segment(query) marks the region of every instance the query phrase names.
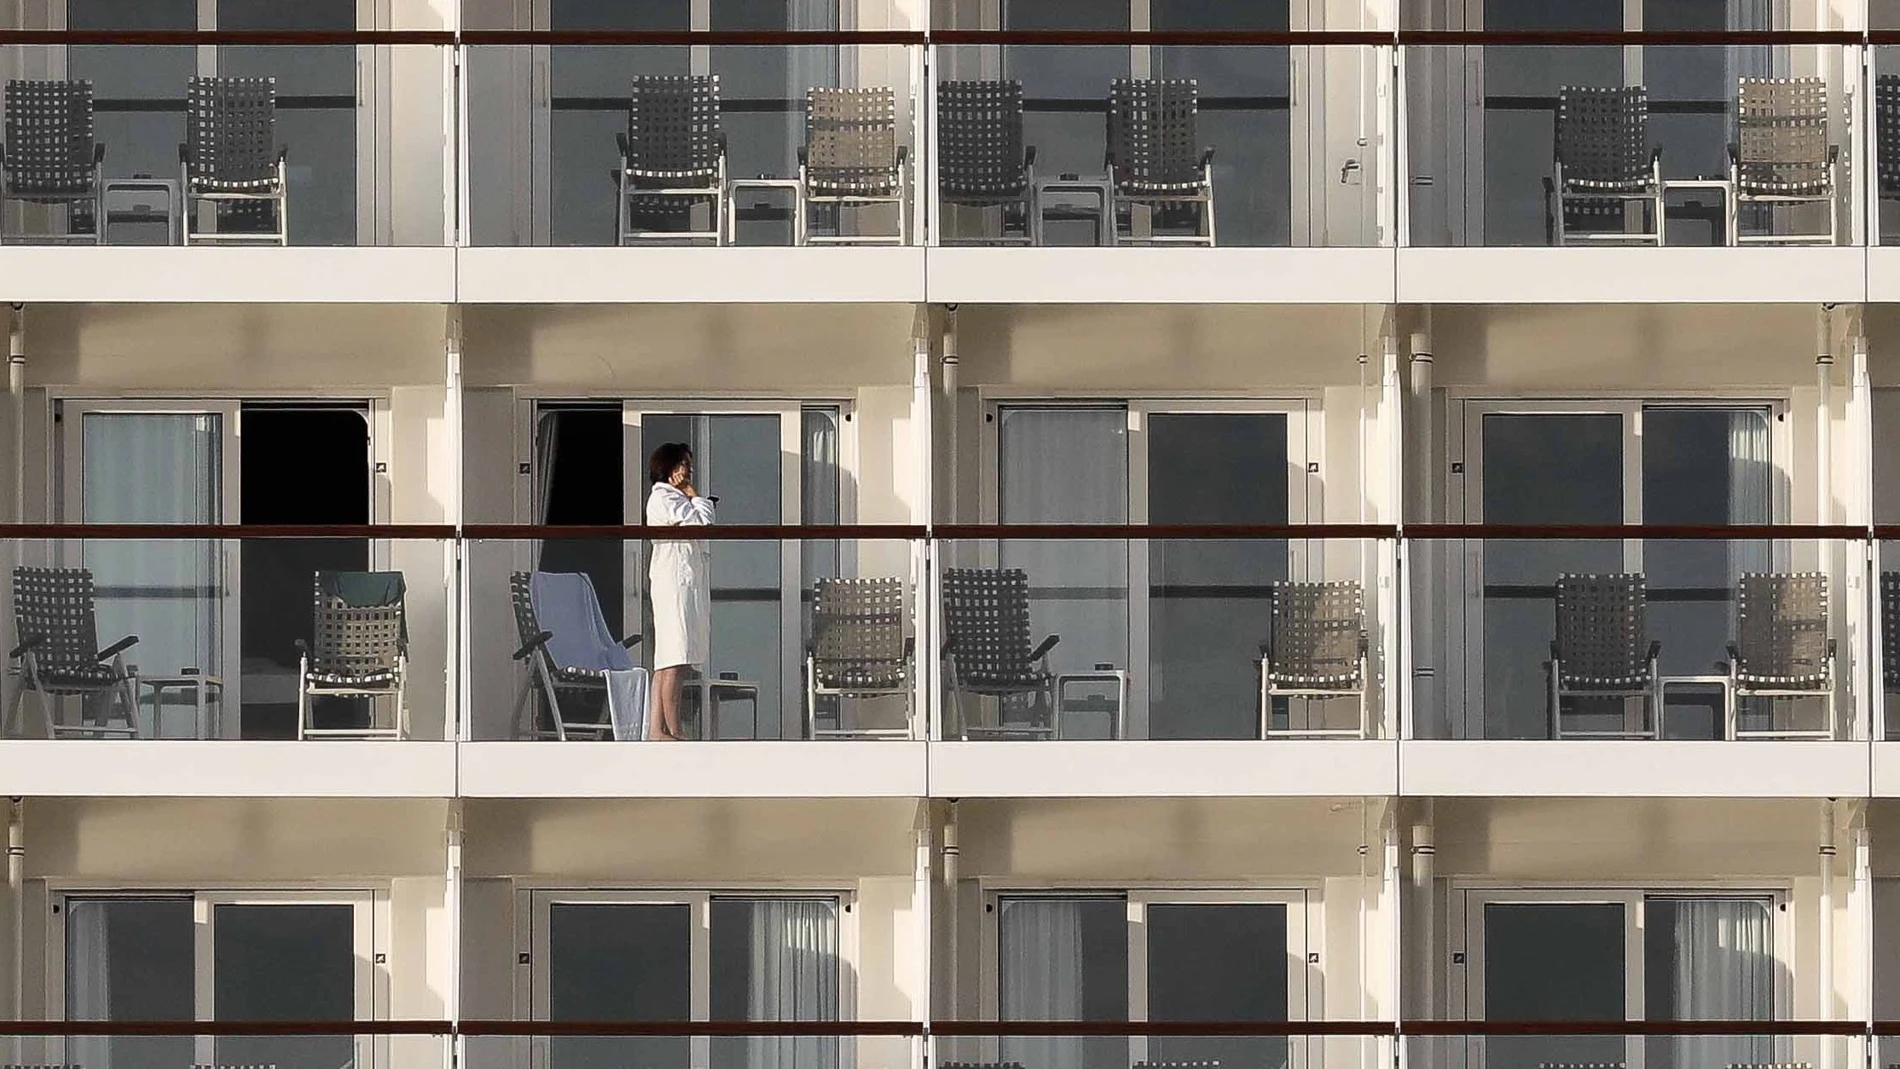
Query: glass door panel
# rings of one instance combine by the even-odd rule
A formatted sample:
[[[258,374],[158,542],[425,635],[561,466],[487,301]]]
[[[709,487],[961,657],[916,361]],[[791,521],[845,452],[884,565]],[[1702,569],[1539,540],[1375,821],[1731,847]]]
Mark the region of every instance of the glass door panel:
[[[633,74],[682,75],[689,73],[688,48],[661,46],[559,45],[549,47],[550,115],[542,129],[547,131],[549,189],[540,191],[546,205],[538,214],[551,219],[553,245],[612,245],[615,233],[615,188],[608,178],[619,166],[616,133],[624,134],[631,81]],[[549,27],[555,31],[683,31],[692,28],[690,0],[551,0]]]
[[[1470,677],[1482,686],[1483,738],[1544,738],[1549,734],[1548,687],[1544,667],[1554,630],[1554,582],[1561,572],[1611,573],[1625,570],[1624,551],[1616,541],[1492,540],[1470,547],[1482,555],[1482,628],[1469,642],[1469,656],[1482,664]],[[1534,525],[1621,524],[1625,516],[1625,416],[1619,413],[1492,413],[1481,414],[1478,448],[1482,484],[1481,517],[1485,523]],[[1621,722],[1623,710],[1612,701],[1604,712]]]
[[[1128,903],[1121,897],[1038,897],[1001,898],[998,903],[998,1019],[1008,1021],[1127,1021],[1129,1013]],[[1129,1041],[1121,1037],[1005,1037],[1001,1042],[1002,1061],[1048,1069],[1127,1069]]]
[[[190,897],[101,897],[67,899],[65,914],[65,1017],[76,1021],[189,1021],[194,1019],[194,906]],[[194,1062],[194,1040],[189,1036],[93,1037],[72,1037],[67,1041],[73,1062],[100,1069],[169,1069]]]
[[[1111,81],[1132,75],[1131,48],[1114,46],[1014,45],[1003,47],[1004,77],[1021,81],[1025,102],[1024,144],[1036,146],[1038,174],[1102,175],[1104,170],[1105,137],[1104,112]],[[1004,30],[1128,31],[1132,28],[1130,0],[1002,0],[1001,25]],[[1089,221],[1069,226],[1052,220],[1045,239],[1051,244],[1094,244],[1096,240]]]
[[[769,898],[714,898],[710,904],[709,970],[711,1019],[718,1020],[773,1021],[835,1021],[839,1018],[840,950],[837,899],[774,897]],[[712,1069],[835,1069],[839,1064],[839,1038],[822,1036],[794,1037],[716,1037],[711,1044]]]
[[[721,736],[731,738],[781,738],[784,721],[781,713],[791,661],[784,646],[786,597],[784,588],[785,548],[775,541],[708,542],[712,611],[708,674],[728,672],[759,686],[756,721],[748,723],[734,715],[721,716]],[[779,525],[786,518],[785,420],[797,418],[776,413],[742,414],[706,414],[643,412],[639,418],[641,458],[665,442],[686,442],[695,454],[695,486],[704,494],[717,497],[716,523]],[[644,484],[638,493],[642,511],[648,489]]]
[[[80,413],[78,519],[91,524],[215,524],[223,521],[226,412],[148,412],[92,410]],[[84,543],[84,565],[93,571],[97,594],[97,628],[105,643],[132,634],[141,640],[125,655],[147,675],[162,675],[193,667],[210,675],[224,675],[225,579],[221,545],[211,540],[164,540],[98,539]],[[188,732],[194,726],[174,717],[165,727]],[[226,703],[234,701],[234,688],[226,687]]]
[[[1617,87],[1624,84],[1624,50],[1615,46],[1482,46],[1481,75],[1483,96],[1481,132],[1483,147],[1482,245],[1543,245],[1547,242],[1543,183],[1551,168],[1557,95],[1562,86]],[[1483,28],[1488,31],[1623,31],[1625,0],[1482,0]]]
[[[1480,982],[1484,1019],[1516,1021],[1560,1020],[1617,1021],[1626,1019],[1626,988],[1629,966],[1626,953],[1627,905],[1623,903],[1486,903],[1482,907],[1481,931],[1483,966]],[[1625,1064],[1625,1039],[1619,1036],[1514,1036],[1483,1039],[1486,1064],[1499,1067],[1550,1064]]]
[[[190,47],[95,44],[66,46],[66,78],[94,83],[96,137],[107,148],[103,171],[108,178],[148,175],[176,179],[179,170],[178,147],[185,139],[185,102],[189,79],[198,73],[196,50]],[[65,0],[66,25],[74,31],[191,31],[198,27],[198,0]],[[121,243],[137,232],[140,243],[167,244],[171,239],[167,226],[161,223],[115,228],[111,237]]]
[[[692,977],[693,907],[687,903],[552,902],[546,907],[545,948],[539,949],[545,1004],[542,1015],[546,1020],[620,1022],[692,1020]],[[661,1069],[683,1069],[690,1063],[688,1037],[556,1037],[550,1040],[550,1069],[621,1069],[631,1064]]]
[[[1156,903],[1149,904],[1144,912],[1147,943],[1147,1020],[1159,1022],[1227,1021],[1280,1022],[1289,1020],[1289,978],[1304,969],[1304,962],[1289,960],[1289,908],[1279,903]],[[1287,1067],[1289,1040],[1285,1037],[1211,1037],[1165,1036],[1148,1039],[1150,1060],[1173,1063],[1196,1063],[1275,1069]]]
[[[352,245],[358,242],[358,50],[352,45],[221,45],[217,50],[218,77],[266,77],[276,79],[278,144],[287,148],[287,166],[289,238],[292,244]],[[357,0],[217,0],[216,29],[251,31],[352,31],[357,29]]]
[[[1773,903],[1767,898],[1651,897],[1644,901],[1645,1017],[1650,1020],[1717,1020],[1762,1021],[1775,1019]],[[1786,1059],[1777,1054],[1772,1036],[1650,1036],[1644,1045],[1645,1069],[1695,1069],[1710,1065],[1758,1065]]]
[[[212,906],[212,987],[216,1021],[350,1020],[359,1018],[359,963],[356,943],[357,907],[346,903],[278,904],[219,903]],[[264,1036],[218,1037],[215,1044],[218,1065],[271,1065],[286,1069],[338,1069],[356,1064],[357,1037],[341,1036]]]
[[[1066,523],[1124,523],[1128,522],[1129,472],[1128,411],[1123,407],[1002,407],[998,412],[998,521],[1007,524]],[[1097,663],[1129,664],[1128,546],[1119,540],[1024,540],[1004,540],[999,547],[1000,567],[1026,571],[1031,601],[1031,643],[1053,633],[1062,637],[1048,659],[1056,674],[1091,671]],[[1061,725],[1064,737],[1073,737],[1087,724]],[[1105,723],[1083,734],[1106,735]]]
[[[1162,78],[1189,78],[1198,81],[1200,94],[1199,134],[1203,147],[1215,148],[1213,171],[1217,200],[1217,232],[1222,243],[1245,246],[1286,246],[1294,236],[1292,164],[1293,159],[1292,50],[1284,46],[1171,46],[1158,46],[1152,75]],[[1286,3],[1234,4],[1225,0],[1148,0],[1150,28],[1157,32],[1216,30],[1285,31],[1290,28]],[[1316,58],[1323,50],[1315,47],[1308,52]]]
[[[1287,542],[1283,540],[1148,541],[1147,665],[1136,667],[1147,702],[1148,738],[1252,738],[1258,734],[1258,647],[1273,583],[1288,577]],[[1149,414],[1146,420],[1147,513],[1150,524],[1289,524],[1289,416],[1284,413],[1186,412]]]

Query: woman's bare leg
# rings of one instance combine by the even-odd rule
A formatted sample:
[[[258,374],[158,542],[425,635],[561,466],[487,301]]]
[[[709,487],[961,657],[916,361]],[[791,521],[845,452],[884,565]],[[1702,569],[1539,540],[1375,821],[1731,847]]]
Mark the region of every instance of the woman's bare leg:
[[[665,729],[673,738],[684,741],[687,737],[682,726],[683,690],[687,669],[684,665],[672,670],[675,674],[671,691],[671,702],[663,709]]]
[[[648,738],[652,740],[670,740],[677,736],[666,729],[669,720],[676,723],[678,719],[677,709],[680,686],[684,669],[678,665],[656,670],[653,676],[653,691],[649,709]],[[670,717],[667,712],[672,709]]]

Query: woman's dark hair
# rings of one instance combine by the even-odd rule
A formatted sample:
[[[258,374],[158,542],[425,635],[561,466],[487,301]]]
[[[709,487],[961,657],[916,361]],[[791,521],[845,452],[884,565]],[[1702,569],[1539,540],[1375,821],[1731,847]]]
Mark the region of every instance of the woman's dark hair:
[[[669,481],[674,470],[693,455],[687,443],[664,443],[656,448],[650,458],[648,466],[649,484],[656,484]]]

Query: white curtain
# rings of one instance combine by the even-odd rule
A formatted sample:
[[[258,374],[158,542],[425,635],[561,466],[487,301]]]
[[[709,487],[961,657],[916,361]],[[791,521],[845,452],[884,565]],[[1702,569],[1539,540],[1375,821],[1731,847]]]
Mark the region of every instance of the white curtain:
[[[1770,455],[1770,429],[1768,413],[1760,409],[1740,409],[1729,413],[1729,491],[1728,522],[1732,524],[1764,524],[1772,522],[1773,467]],[[1764,540],[1738,541],[1730,544],[1730,579],[1732,587],[1743,572],[1768,570],[1772,563],[1769,543]]]
[[[1083,1019],[1082,902],[1075,900],[1031,898],[1002,901],[999,929],[999,1017],[1006,1021],[1075,1021]],[[1014,1038],[1002,1041],[1002,1062],[1016,1062],[1039,1069],[1082,1069],[1080,1040],[1072,1037]]]
[[[70,900],[67,911],[66,1016],[73,1020],[104,1021],[112,1019],[108,925],[108,903],[101,901]],[[100,1069],[111,1069],[111,1040],[107,1037],[72,1037],[70,1062]]]
[[[170,674],[191,666],[213,675],[225,670],[218,657],[220,546],[208,540],[127,540],[90,540],[84,548],[85,565],[93,570],[97,591],[97,628],[102,646],[134,634],[141,640],[125,655],[147,675]],[[91,523],[209,524],[221,521],[221,417],[215,414],[89,412],[83,415],[82,473],[84,521]],[[182,718],[175,718],[174,726],[189,727]]]
[[[1731,46],[1725,49],[1728,60],[1728,89],[1732,93],[1741,77],[1769,77],[1775,73],[1774,47],[1767,45],[1749,45],[1745,46]],[[1764,31],[1773,29],[1772,0],[1726,0],[1725,29],[1729,31]]]
[[[1676,1017],[1685,1020],[1770,1020],[1774,1017],[1772,919],[1769,903],[1756,899],[1686,899],[1672,902],[1675,919],[1673,989]],[[1698,1067],[1773,1062],[1772,1041],[1769,1037],[1690,1036],[1677,1038],[1676,1069]]]
[[[750,962],[747,1016],[752,1021],[836,1021],[839,1013],[838,987],[840,969],[836,902],[822,899],[763,899],[751,903]],[[831,1037],[758,1037],[750,1041],[749,1069],[834,1069],[838,1064],[838,1039]]]

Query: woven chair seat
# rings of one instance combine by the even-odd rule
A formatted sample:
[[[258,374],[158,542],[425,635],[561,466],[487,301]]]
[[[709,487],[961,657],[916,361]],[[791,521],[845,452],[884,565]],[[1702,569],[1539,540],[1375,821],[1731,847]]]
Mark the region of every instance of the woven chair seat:
[[[312,684],[329,687],[394,685],[399,676],[394,669],[366,669],[359,672],[310,670],[307,677]]]
[[[903,690],[909,687],[910,674],[906,663],[874,664],[820,666],[816,672],[817,681],[824,689],[850,692],[885,692]]]
[[[1051,678],[1049,674],[1026,668],[1013,670],[989,670],[983,669],[959,670],[958,679],[967,689],[1012,692],[1035,690],[1046,684]]]
[[[42,669],[37,675],[45,690],[50,694],[69,695],[91,693],[114,685],[126,677],[108,664],[102,663],[84,666],[70,666],[52,670]]]

